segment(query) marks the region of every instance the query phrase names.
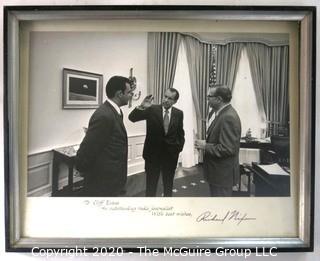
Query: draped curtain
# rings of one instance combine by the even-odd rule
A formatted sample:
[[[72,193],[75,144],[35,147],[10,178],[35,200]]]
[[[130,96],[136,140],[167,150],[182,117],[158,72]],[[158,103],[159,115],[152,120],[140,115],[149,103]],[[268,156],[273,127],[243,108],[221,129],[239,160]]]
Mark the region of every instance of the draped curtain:
[[[173,86],[176,72],[178,53],[182,38],[184,42],[189,72],[191,90],[197,121],[197,139],[205,139],[206,131],[207,101],[206,97],[208,88],[216,83],[226,85],[233,91],[242,50],[246,48],[248,56],[253,84],[256,96],[259,113],[263,122],[268,122],[267,135],[276,135],[282,127],[288,127],[289,113],[288,80],[288,65],[289,49],[288,45],[276,46],[268,46],[262,43],[244,42],[233,42],[222,45],[199,41],[199,39],[188,35],[169,32],[158,32],[154,33],[148,33],[148,92],[154,95],[156,103],[161,103],[165,90]],[[181,91],[189,85],[185,85],[178,89]]]
[[[196,136],[195,133],[197,133],[197,120],[198,118],[195,111],[193,99],[192,90],[190,82],[190,75],[185,46],[184,41],[182,41],[179,50],[175,79],[173,84],[173,88],[177,89],[180,93],[180,97],[178,101],[174,106],[179,109],[183,111],[184,115],[183,123],[184,127],[185,135],[185,143],[182,152],[180,153],[182,166],[188,168],[195,166],[199,161],[199,155],[198,150],[195,149],[194,144]]]
[[[230,43],[225,45],[216,45],[212,46],[212,53],[214,56],[213,62],[215,63],[214,68],[216,70],[214,82],[216,83],[225,85],[231,89],[232,92],[238,68],[241,55],[241,51],[243,47],[243,43]]]
[[[182,37],[180,33],[164,32],[148,33],[148,94],[152,93],[154,95],[154,99],[156,103],[160,103],[164,95],[166,89],[171,88],[173,84],[176,68],[177,59],[179,48],[181,41]]]
[[[288,73],[289,51],[289,46],[280,46],[270,47],[263,44],[255,43],[247,43],[246,46],[249,59],[251,73],[258,103],[260,103],[261,111],[265,114],[267,123],[267,135],[278,135],[280,131],[283,134],[288,134],[289,108],[288,85]]]
[[[210,59],[211,45],[209,44],[203,43],[194,38],[189,36],[185,36],[184,40],[186,48],[187,59],[189,67],[189,71],[193,100],[196,112],[197,118],[197,128],[198,138],[203,139],[205,138],[206,124],[206,103],[207,105],[206,99],[207,91],[209,84]]]

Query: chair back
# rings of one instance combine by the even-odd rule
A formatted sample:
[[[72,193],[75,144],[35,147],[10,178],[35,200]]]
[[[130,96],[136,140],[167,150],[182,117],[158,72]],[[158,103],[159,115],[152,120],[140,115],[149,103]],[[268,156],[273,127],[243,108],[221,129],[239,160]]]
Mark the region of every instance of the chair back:
[[[289,166],[290,160],[290,144],[289,137],[287,136],[279,136],[273,135],[275,136],[271,136],[271,144],[273,149],[276,154],[277,160],[280,165],[282,165]]]

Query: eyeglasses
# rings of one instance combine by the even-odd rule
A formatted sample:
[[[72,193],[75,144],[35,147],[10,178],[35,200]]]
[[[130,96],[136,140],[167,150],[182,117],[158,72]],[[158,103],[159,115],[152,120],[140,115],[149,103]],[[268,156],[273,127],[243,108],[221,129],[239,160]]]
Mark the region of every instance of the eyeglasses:
[[[207,98],[217,98],[217,96],[211,95],[207,95]]]

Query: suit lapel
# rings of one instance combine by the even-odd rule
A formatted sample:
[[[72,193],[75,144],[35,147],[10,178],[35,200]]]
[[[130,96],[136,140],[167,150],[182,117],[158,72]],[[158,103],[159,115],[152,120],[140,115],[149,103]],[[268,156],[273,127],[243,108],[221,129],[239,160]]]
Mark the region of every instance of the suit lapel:
[[[163,131],[164,131],[164,123],[163,112],[162,105],[158,105],[156,108],[156,114],[159,119],[160,124]],[[170,130],[171,129],[173,124],[176,119],[177,115],[177,112],[175,108],[173,107],[172,106],[171,112],[169,125],[168,130],[168,134]]]
[[[163,116],[162,107],[163,106],[160,105],[156,106],[156,117],[157,117],[162,129],[164,130],[164,126],[163,119],[164,121]]]
[[[127,134],[126,129],[124,125],[123,120],[122,118],[112,105],[108,102],[106,100],[106,104],[105,102],[106,106],[107,106],[112,110],[115,115],[116,120],[118,121],[121,127],[125,134],[126,132]]]
[[[219,113],[219,115],[215,117],[215,118],[211,123],[207,131],[207,135],[205,136],[209,137],[209,135],[213,129],[214,125],[216,124],[217,120],[220,115]]]
[[[116,117],[119,122],[121,127],[126,134],[126,129],[123,122],[123,118],[117,113]]]
[[[172,107],[170,118],[170,120],[168,130],[168,134],[169,132],[172,127],[174,121],[175,121],[177,114],[176,116],[176,112],[175,108]]]
[[[210,125],[207,132],[207,138],[211,132],[219,119],[231,106],[232,105],[229,105],[227,106],[221,110],[219,114],[215,118]]]

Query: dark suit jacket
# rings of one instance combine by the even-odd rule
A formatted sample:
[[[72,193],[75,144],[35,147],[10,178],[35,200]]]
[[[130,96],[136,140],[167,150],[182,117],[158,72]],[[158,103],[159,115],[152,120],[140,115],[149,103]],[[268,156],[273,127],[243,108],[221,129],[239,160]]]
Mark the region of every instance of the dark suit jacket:
[[[182,150],[185,142],[184,136],[183,123],[183,112],[176,108],[172,107],[170,118],[170,122],[168,132],[166,136],[165,134],[163,122],[163,113],[161,105],[153,105],[145,110],[140,110],[136,107],[129,115],[129,119],[133,122],[144,120],[146,120],[147,128],[147,132],[144,147],[143,156],[145,160],[154,161],[158,161],[161,156],[165,153],[169,153],[173,157],[177,157]]]
[[[92,194],[96,195],[96,191],[100,196],[107,195],[105,196],[117,195],[124,189],[127,177],[127,167],[128,143],[126,130],[121,117],[108,101],[105,101],[93,114],[90,119],[87,132],[78,150],[75,162],[78,170],[84,173],[85,189],[91,190]]]
[[[207,132],[207,137],[206,141],[207,143],[204,156],[204,173],[207,180],[210,184],[222,187],[229,187],[239,183],[239,153],[241,133],[241,124],[240,119],[237,113],[231,105],[229,105],[222,109],[210,126]]]

